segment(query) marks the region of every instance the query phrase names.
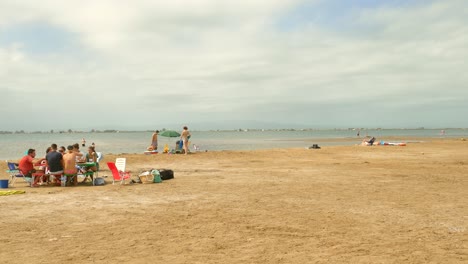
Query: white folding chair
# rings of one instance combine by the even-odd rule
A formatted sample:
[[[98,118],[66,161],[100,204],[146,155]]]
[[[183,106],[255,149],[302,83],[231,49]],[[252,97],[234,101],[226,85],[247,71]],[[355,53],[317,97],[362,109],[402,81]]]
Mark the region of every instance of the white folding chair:
[[[103,159],[104,155],[103,156],[102,152],[96,152],[97,156],[97,162],[99,162]]]
[[[120,171],[125,172],[126,162],[126,158],[117,158],[115,164],[119,172]]]
[[[100,161],[103,159],[104,155],[103,156],[102,152],[96,152],[97,156],[96,164],[97,170],[98,171],[100,170],[99,165]]]

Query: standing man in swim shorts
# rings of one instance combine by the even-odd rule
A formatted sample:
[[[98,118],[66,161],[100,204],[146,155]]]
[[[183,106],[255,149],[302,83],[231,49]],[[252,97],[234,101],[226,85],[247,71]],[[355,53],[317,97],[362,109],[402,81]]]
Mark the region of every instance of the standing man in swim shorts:
[[[184,153],[186,156],[188,153],[188,141],[191,135],[189,131],[187,126],[184,126],[181,135],[180,139],[181,139],[183,143],[183,147]]]

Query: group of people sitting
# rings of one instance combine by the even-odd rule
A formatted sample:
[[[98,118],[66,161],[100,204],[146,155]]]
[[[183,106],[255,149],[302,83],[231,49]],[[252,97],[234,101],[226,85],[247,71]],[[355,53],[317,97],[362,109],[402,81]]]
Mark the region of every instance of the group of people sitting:
[[[35,179],[30,186],[36,187],[40,184],[49,183],[49,176],[68,175],[73,177],[74,185],[78,184],[77,174],[82,174],[90,176],[91,180],[93,180],[93,173],[99,169],[98,156],[93,145],[88,148],[88,152],[85,154],[79,150],[79,144],[76,143],[65,148],[63,145],[58,149],[56,144],[51,144],[51,146],[47,148],[45,157],[36,159],[36,149],[29,149],[26,155],[18,162],[18,168],[25,177],[31,177]],[[53,177],[54,183],[60,185],[60,177]],[[95,163],[91,166],[80,166],[80,163],[84,163],[86,162]],[[84,182],[88,179],[85,177],[83,181]],[[40,177],[36,177],[39,173]]]

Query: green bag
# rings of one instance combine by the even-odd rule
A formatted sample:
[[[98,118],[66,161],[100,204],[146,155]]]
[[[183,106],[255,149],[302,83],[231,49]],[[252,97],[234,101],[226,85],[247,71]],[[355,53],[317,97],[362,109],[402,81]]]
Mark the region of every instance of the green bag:
[[[162,181],[160,174],[158,170],[152,170],[152,172],[151,172],[153,176],[153,183],[161,183]]]

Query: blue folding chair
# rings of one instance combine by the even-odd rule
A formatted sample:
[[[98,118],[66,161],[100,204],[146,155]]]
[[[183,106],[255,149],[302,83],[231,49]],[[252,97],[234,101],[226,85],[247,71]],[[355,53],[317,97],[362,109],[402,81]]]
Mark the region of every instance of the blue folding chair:
[[[9,162],[7,161],[8,166],[8,170],[5,171],[10,174],[9,180],[9,184],[10,186],[14,186],[15,181],[16,183],[17,178],[21,178],[26,182],[30,184],[32,180],[32,178],[27,177],[16,167],[15,163]]]

